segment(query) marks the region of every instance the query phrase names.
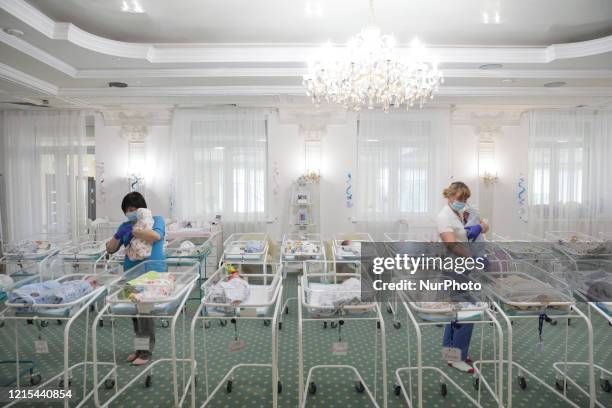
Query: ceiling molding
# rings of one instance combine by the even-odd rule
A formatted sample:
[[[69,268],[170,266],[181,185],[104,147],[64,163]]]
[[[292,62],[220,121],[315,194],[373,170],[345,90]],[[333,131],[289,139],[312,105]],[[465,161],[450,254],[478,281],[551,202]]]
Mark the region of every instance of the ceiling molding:
[[[295,68],[273,67],[266,68],[252,67],[232,67],[230,68],[186,68],[164,69],[89,69],[77,70],[74,78],[85,79],[114,78],[203,78],[226,77],[303,77],[307,72],[306,68]],[[572,69],[564,70],[534,70],[510,70],[506,69],[496,70],[466,69],[442,69],[445,78],[511,78],[515,79],[560,78],[586,78],[590,79],[597,78],[612,78],[612,70],[601,69],[585,70]]]
[[[124,106],[110,109],[106,108],[100,110],[106,126],[119,126],[123,127],[144,126],[169,126],[172,119],[173,107],[169,106],[152,107]]]
[[[49,38],[56,40],[64,40],[86,49],[101,53],[118,57],[142,59],[154,63],[223,62],[303,62],[308,60],[318,48],[319,44],[280,44],[276,45],[254,44],[155,44],[120,42],[92,34],[70,23],[56,23],[23,0],[0,0],[0,8],[17,18]],[[431,49],[441,63],[548,63],[559,59],[578,58],[612,52],[612,35],[602,38],[586,41],[562,44],[555,44],[545,47],[449,47],[430,45]],[[408,47],[399,47],[400,54],[408,52]]]
[[[265,86],[196,86],[174,87],[130,87],[122,89],[108,88],[63,88],[59,89],[59,95],[70,97],[104,97],[113,96],[117,97],[166,96],[224,96],[247,95],[263,96],[284,94],[305,96],[305,89],[301,86],[281,86],[267,85]],[[591,97],[604,96],[612,96],[612,87],[570,87],[556,88],[534,87],[477,87],[455,86],[441,86],[436,95],[443,96],[456,96],[465,97],[476,96],[480,97],[489,96],[585,96]]]
[[[50,38],[54,37],[53,36],[56,23],[51,19],[34,7],[22,0],[0,0],[0,8],[1,8],[16,18]]]
[[[462,107],[453,109],[452,114],[452,123],[455,125],[463,125],[470,126],[481,129],[486,128],[508,126],[519,126],[522,114],[529,109],[525,107],[510,108],[506,107],[500,108],[484,108],[481,106],[476,108]]]
[[[4,79],[37,92],[40,92],[44,94],[56,95],[58,92],[58,87],[48,82],[22,72],[0,62],[0,78]]]
[[[18,37],[12,36],[0,30],[0,41],[33,58],[63,73],[72,77],[76,75],[78,70],[74,67],[60,59],[55,57],[48,53]]]

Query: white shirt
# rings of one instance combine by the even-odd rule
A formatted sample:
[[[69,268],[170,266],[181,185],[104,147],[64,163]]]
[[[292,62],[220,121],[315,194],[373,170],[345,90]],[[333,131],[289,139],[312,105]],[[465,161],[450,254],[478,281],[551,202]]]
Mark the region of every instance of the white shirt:
[[[452,232],[455,236],[456,242],[468,242],[466,230],[464,228],[464,224],[462,220],[458,214],[454,211],[453,211],[449,205],[445,205],[440,212],[437,217],[437,230],[439,235],[446,232]]]

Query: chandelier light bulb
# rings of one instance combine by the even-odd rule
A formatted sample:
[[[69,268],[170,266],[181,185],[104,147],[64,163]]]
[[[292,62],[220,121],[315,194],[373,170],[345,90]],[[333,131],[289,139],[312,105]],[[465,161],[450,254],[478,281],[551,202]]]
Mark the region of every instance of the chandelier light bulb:
[[[340,104],[348,109],[358,111],[365,107],[372,110],[380,106],[386,113],[392,105],[397,108],[403,104],[407,109],[417,104],[422,107],[426,101],[430,100],[443,80],[442,74],[439,70],[437,61],[430,57],[425,46],[416,38],[412,41],[408,56],[400,55],[396,48],[397,41],[392,35],[383,35],[381,29],[373,23],[373,8],[370,4],[371,24],[349,40],[345,48],[338,48],[329,43],[323,46],[313,64],[309,64],[309,68],[303,82],[308,96],[317,107],[323,102]]]

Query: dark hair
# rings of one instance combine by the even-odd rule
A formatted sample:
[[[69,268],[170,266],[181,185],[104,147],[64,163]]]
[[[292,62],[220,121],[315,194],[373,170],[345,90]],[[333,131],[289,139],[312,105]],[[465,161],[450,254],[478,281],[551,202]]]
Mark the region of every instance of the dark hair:
[[[138,192],[129,192],[123,199],[121,205],[122,211],[125,213],[128,207],[133,207],[137,209],[142,208],[147,208],[147,205],[144,196]]]

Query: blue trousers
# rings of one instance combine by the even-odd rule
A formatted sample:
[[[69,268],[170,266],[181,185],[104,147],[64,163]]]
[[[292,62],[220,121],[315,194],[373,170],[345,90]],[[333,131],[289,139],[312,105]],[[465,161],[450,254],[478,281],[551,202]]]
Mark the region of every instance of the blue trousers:
[[[467,357],[473,329],[473,324],[469,323],[464,324],[459,322],[460,327],[453,328],[451,324],[446,324],[442,344],[445,347],[453,347],[461,349],[461,358],[464,362]]]

